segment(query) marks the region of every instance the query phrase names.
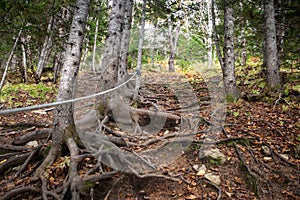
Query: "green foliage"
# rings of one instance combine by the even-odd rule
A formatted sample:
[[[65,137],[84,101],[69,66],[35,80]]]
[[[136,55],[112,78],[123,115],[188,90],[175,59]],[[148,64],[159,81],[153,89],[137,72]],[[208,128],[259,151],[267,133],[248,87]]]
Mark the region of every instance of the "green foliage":
[[[206,158],[207,162],[211,165],[221,166],[222,164],[222,158],[221,157],[215,158],[214,158],[210,156],[209,156],[207,157]]]
[[[16,107],[32,105],[36,102],[42,103],[51,100],[52,96],[49,94],[53,94],[52,95],[57,93],[57,89],[55,85],[50,84],[46,85],[42,83],[36,84],[23,84],[25,83],[17,84],[12,84],[8,83],[3,87],[1,92],[0,101],[1,103],[5,103],[9,107]]]

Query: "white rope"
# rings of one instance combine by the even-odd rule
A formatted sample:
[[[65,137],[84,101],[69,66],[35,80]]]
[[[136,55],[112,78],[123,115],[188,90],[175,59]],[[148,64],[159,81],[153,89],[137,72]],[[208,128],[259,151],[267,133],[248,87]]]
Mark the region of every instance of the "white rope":
[[[63,104],[71,103],[87,99],[102,95],[113,91],[120,88],[126,84],[134,78],[134,76],[139,72],[135,72],[127,81],[113,88],[94,94],[73,99],[62,101],[45,104],[31,106],[18,108],[4,110],[0,110],[0,115],[10,114],[20,112],[32,110],[34,110],[56,106]]]

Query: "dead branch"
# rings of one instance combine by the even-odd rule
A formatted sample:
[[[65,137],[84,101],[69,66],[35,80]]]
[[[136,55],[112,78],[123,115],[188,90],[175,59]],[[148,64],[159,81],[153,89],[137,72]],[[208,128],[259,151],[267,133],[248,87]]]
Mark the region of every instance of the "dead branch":
[[[11,124],[5,123],[0,125],[3,127],[13,127],[11,128],[18,127],[30,127],[28,128],[38,127],[45,128],[51,126],[51,124],[44,124],[39,122],[37,123],[33,123],[22,122],[18,123]]]
[[[24,154],[13,157],[8,160],[7,161],[0,164],[0,173],[4,173],[3,172],[11,167],[14,167],[20,165],[25,162],[28,156],[30,156],[31,153],[24,153]]]
[[[17,151],[21,152],[19,151],[24,151],[26,152],[31,151],[31,148],[22,146],[16,146],[8,144],[0,144],[0,149],[11,151]]]
[[[41,191],[40,189],[35,187],[30,186],[26,186],[24,187],[23,185],[23,187],[12,190],[6,193],[4,196],[0,197],[0,200],[9,200],[18,195],[29,192],[32,193],[40,193]]]
[[[14,138],[13,144],[19,145],[24,144],[30,141],[34,140],[43,139],[47,138],[52,131],[52,129],[41,129],[43,130],[39,130],[32,132],[31,132],[27,134],[22,136],[15,139]]]
[[[0,136],[6,136],[13,135],[21,133],[24,133],[29,131],[33,131],[36,127],[30,127],[30,128],[23,130],[16,131],[12,129],[9,130],[5,129],[5,133],[1,133]]]

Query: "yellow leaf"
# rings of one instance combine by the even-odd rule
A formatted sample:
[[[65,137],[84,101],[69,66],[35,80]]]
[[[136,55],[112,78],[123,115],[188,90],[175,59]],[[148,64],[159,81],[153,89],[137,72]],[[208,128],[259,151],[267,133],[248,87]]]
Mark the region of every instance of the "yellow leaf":
[[[50,177],[49,180],[50,183],[53,184],[54,184],[55,178],[54,177]]]
[[[8,159],[3,159],[5,160],[0,161],[0,164],[2,164],[6,162],[7,160]]]

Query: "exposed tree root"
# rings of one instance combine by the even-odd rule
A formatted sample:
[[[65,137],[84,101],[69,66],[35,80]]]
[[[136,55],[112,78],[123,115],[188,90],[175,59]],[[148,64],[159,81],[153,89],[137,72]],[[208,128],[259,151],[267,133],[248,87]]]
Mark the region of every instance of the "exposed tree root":
[[[40,189],[35,187],[30,186],[26,186],[24,187],[18,188],[10,191],[6,193],[6,194],[1,197],[0,196],[0,200],[9,200],[16,196],[21,194],[30,192],[31,193],[40,193],[41,191]]]
[[[43,139],[48,137],[51,133],[52,129],[44,129],[40,130],[34,131],[19,137],[13,140],[13,144],[17,145],[21,145],[33,140]]]

